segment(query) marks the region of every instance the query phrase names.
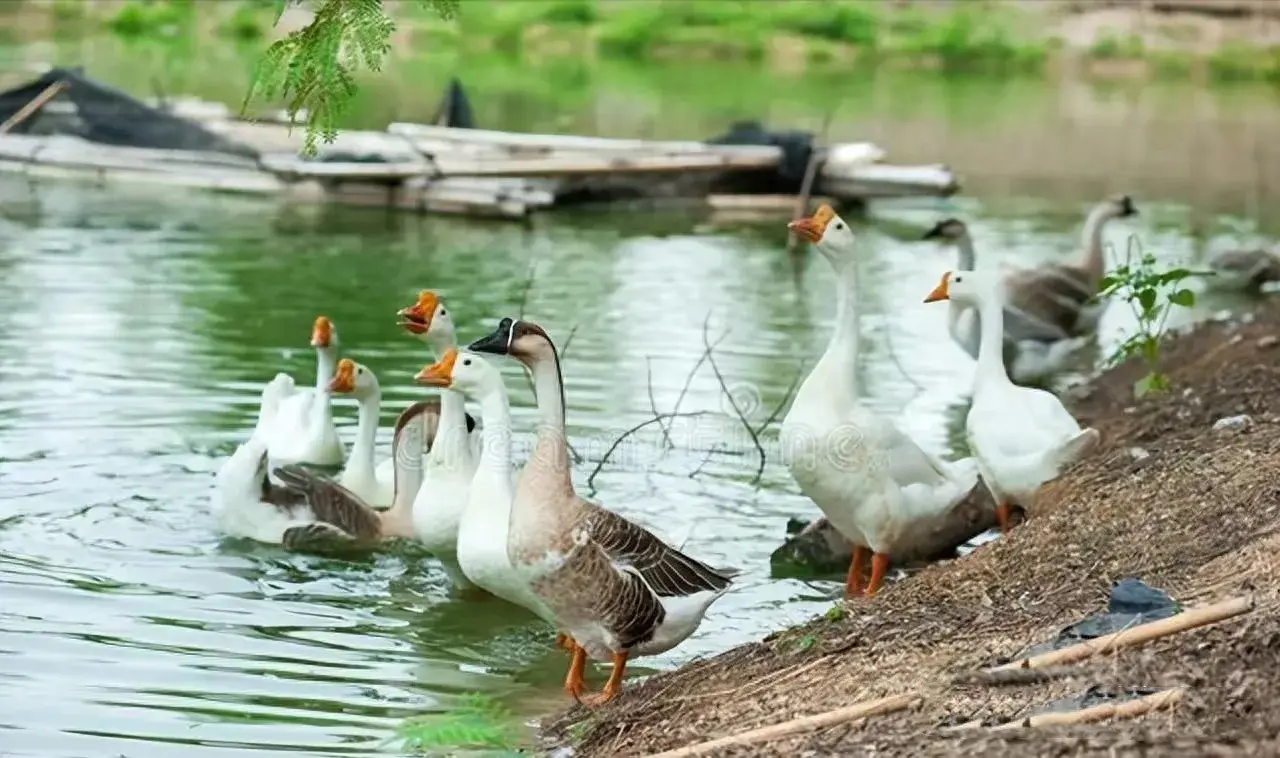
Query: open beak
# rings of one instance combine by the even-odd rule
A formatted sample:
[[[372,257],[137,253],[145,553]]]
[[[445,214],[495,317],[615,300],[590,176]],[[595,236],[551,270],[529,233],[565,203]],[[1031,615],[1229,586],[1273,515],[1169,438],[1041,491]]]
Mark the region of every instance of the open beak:
[[[328,391],[332,393],[349,393],[353,391],[355,387],[355,365],[353,361],[344,358],[338,364],[334,376],[328,385]]]
[[[330,346],[332,338],[332,323],[326,316],[318,316],[313,325],[313,330],[311,340],[311,346],[319,348],[326,348]]]
[[[924,300],[925,303],[929,303],[949,299],[949,283],[952,272],[945,272],[940,282],[928,295]]]
[[[422,369],[414,377],[417,382],[431,386],[443,388],[448,388],[452,385],[453,377],[453,370],[458,354],[456,348],[449,348],[439,361]]]
[[[500,355],[509,354],[513,333],[514,321],[509,318],[504,318],[494,332],[473,342],[467,349],[471,351]]]
[[[831,206],[825,203],[818,208],[813,216],[798,219],[788,224],[788,229],[812,243],[817,243],[822,239],[827,226],[836,214]]]
[[[396,313],[399,318],[398,325],[410,333],[417,335],[425,334],[429,330],[432,318],[438,305],[438,298],[436,294],[427,290],[421,290],[417,302],[413,305],[401,309]]]

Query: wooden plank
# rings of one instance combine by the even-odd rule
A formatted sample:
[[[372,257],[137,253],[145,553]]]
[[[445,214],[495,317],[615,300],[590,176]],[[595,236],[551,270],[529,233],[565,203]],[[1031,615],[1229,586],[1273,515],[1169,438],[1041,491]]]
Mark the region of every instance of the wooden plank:
[[[248,157],[211,151],[192,151],[120,146],[97,143],[66,135],[40,136],[6,134],[0,136],[0,158],[63,165],[81,164],[91,168],[132,168],[153,167],[159,170],[180,170],[187,167],[223,167],[258,171],[257,162]]]
[[[1103,703],[1076,711],[1045,713],[992,727],[993,731],[1003,731],[1046,726],[1072,725],[1133,718],[1153,711],[1170,708],[1178,704],[1184,697],[1186,690],[1182,688],[1171,688],[1138,698],[1116,703]]]
[[[782,151],[777,146],[721,145],[695,141],[665,141],[508,132],[491,130],[467,129],[407,123],[392,123],[386,128],[389,133],[416,140],[428,140],[491,146],[511,151],[531,151],[554,152],[562,150],[595,153],[638,153],[647,155],[696,154],[716,154],[749,157],[781,159]]]
[[[960,190],[958,180],[946,166],[899,166],[888,164],[873,164],[839,172],[829,172],[825,169],[818,175],[817,188],[820,193],[847,200],[863,200],[875,198],[922,196],[948,196]]]
[[[742,210],[780,213],[784,215],[791,214],[794,210],[799,197],[792,195],[771,195],[722,194],[706,196],[706,202],[712,209],[730,211]],[[809,198],[809,208],[815,208],[824,203],[834,205],[835,200],[820,196]]]
[[[610,157],[563,159],[515,159],[504,161],[469,161],[453,159],[442,159],[436,162],[441,176],[506,176],[510,177],[533,176],[570,176],[628,174],[643,174],[767,170],[778,165],[775,159],[763,157],[740,157],[709,155],[691,156]]]

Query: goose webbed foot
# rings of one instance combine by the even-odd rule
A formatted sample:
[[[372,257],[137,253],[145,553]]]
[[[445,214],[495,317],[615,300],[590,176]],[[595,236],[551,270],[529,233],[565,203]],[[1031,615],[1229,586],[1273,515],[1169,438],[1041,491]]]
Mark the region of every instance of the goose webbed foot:
[[[854,547],[845,588],[845,599],[862,596],[864,591],[862,581],[865,562],[866,548],[859,546]]]
[[[577,697],[578,701],[590,708],[596,708],[614,699],[621,690],[622,681],[628,656],[627,652],[613,653],[613,668],[609,679],[599,694]]]

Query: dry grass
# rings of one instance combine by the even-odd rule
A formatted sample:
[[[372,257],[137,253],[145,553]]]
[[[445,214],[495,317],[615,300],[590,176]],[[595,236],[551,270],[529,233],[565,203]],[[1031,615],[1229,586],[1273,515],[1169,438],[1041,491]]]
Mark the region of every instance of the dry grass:
[[[907,691],[924,696],[919,707],[784,739],[715,753],[719,755],[861,754],[927,756],[980,752],[985,755],[1171,754],[1275,754],[1280,748],[1280,470],[1280,350],[1259,347],[1258,340],[1280,328],[1280,307],[1266,307],[1246,326],[1207,325],[1167,345],[1166,360],[1172,391],[1136,404],[1130,390],[1139,369],[1125,365],[1102,376],[1072,401],[1077,415],[1103,432],[1103,446],[1094,456],[1046,487],[1027,524],[966,558],[937,563],[867,602],[854,602],[840,621],[820,619],[632,687],[570,734],[570,726],[589,715],[578,708],[550,721],[544,732],[552,740],[575,743],[578,756],[644,755]],[[1024,683],[967,683],[957,675],[998,664],[1105,605],[1110,583],[1133,575],[1164,589],[1187,605],[1252,594],[1258,606],[1245,616],[1070,667]],[[997,731],[983,728],[1025,716],[1048,701],[1079,694],[1091,685],[1114,691],[1187,687],[1188,694],[1176,709],[1116,723]],[[1255,423],[1243,431],[1211,431],[1213,420],[1248,412]],[[1137,445],[1150,455],[1136,462],[1128,451]]]

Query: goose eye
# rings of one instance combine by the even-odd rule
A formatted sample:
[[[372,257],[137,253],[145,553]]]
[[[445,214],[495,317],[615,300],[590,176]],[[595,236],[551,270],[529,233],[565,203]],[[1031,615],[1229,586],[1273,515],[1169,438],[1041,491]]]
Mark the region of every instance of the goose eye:
[[[463,364],[464,366],[468,366],[471,365],[472,360],[468,359],[464,359]]]
[[[439,316],[443,316],[447,315],[447,311],[443,308],[441,308]]]
[[[835,229],[837,230],[841,230],[845,227],[844,226],[842,222],[837,222],[835,225]]]

